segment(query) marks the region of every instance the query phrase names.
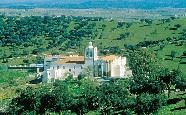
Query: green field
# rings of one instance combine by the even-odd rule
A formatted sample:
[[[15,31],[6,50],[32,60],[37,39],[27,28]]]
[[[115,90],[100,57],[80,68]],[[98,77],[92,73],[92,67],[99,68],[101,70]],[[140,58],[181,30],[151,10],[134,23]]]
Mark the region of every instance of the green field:
[[[141,42],[148,41],[157,41],[164,40],[157,44],[148,46],[146,47],[153,50],[159,49],[160,45],[164,45],[163,49],[157,52],[158,56],[164,65],[173,69],[177,68],[180,60],[179,56],[180,57],[185,50],[186,47],[185,42],[185,38],[183,37],[186,27],[186,18],[173,18],[158,20],[150,20],[150,23],[145,22],[147,21],[142,20],[139,22],[119,22],[115,20],[111,20],[109,21],[104,19],[92,21],[90,20],[91,18],[87,20],[82,22],[82,18],[78,18],[67,20],[69,19],[65,19],[64,21],[68,21],[67,24],[67,28],[63,27],[63,20],[57,26],[56,23],[56,19],[53,18],[51,22],[55,24],[50,26],[54,29],[53,34],[57,34],[55,38],[48,35],[49,33],[44,32],[44,34],[34,36],[29,39],[34,43],[26,47],[25,44],[30,44],[30,42],[21,43],[21,45],[17,46],[6,45],[0,48],[1,56],[6,53],[6,57],[12,55],[16,55],[8,59],[8,64],[14,65],[15,64],[24,64],[24,60],[28,60],[27,63],[37,63],[37,56],[43,58],[43,54],[51,54],[55,52],[59,54],[65,54],[68,52],[78,52],[82,54],[84,48],[89,41],[93,41],[95,46],[97,46],[101,53],[105,49],[112,47],[117,47],[124,52],[128,50],[125,46],[131,46],[129,45],[135,46]],[[176,58],[173,60],[165,60],[166,55],[170,55],[171,51],[176,51]],[[58,32],[60,28],[68,33],[67,38],[61,39],[63,37],[63,33],[59,34]],[[82,31],[89,31],[92,33],[83,35],[79,37],[77,33]],[[33,50],[40,48],[43,50],[38,54],[34,55],[32,54]],[[180,69],[185,73],[186,67],[184,64],[180,65]],[[182,36],[182,46],[178,46],[175,42],[179,42]],[[48,49],[49,42],[51,44],[52,39],[55,44]],[[13,22],[18,19],[21,20],[25,20],[25,17],[17,17],[17,19],[14,19]],[[70,31],[74,31],[77,27],[80,28],[75,31],[75,35]],[[59,38],[59,43],[55,43],[54,40]],[[43,26],[44,28],[48,24],[42,24],[37,26]],[[42,19],[40,19],[36,24],[40,22],[44,18],[38,17]],[[78,26],[83,23],[87,23],[81,27]],[[36,27],[41,31],[42,31],[42,28]],[[77,46],[77,41],[81,43]],[[172,39],[168,41],[167,39]],[[170,64],[167,66],[168,62]]]
[[[149,41],[166,40],[161,43],[147,47],[154,50],[158,49],[161,44],[164,44],[165,46],[163,49],[158,51],[158,56],[165,66],[169,63],[171,69],[177,68],[178,64],[179,58],[174,59],[173,61],[169,60],[163,60],[171,53],[174,49],[177,53],[176,54],[177,57],[181,56],[186,47],[185,44],[185,39],[181,47],[176,45],[169,42],[171,41],[166,41],[167,38],[174,39],[170,42],[176,42],[179,38],[183,36],[186,28],[186,18],[181,18],[171,19],[173,18],[158,20],[156,19],[151,21],[151,23],[147,23],[143,20],[138,22],[121,22],[121,26],[117,20],[111,20],[109,21],[105,19],[92,21],[91,18],[87,19],[82,22],[83,18],[77,18],[71,17],[73,18],[69,20],[68,18],[60,20],[60,23],[56,21],[60,18],[53,18],[48,21],[53,25],[50,25],[51,30],[55,36],[56,33],[56,39],[52,36],[48,36],[49,33],[45,32],[42,34],[30,37],[31,41],[23,42],[18,45],[14,45],[6,44],[0,47],[1,57],[1,63],[2,61],[3,54],[7,55],[4,57],[12,57],[8,59],[8,64],[14,65],[15,64],[24,64],[23,60],[29,60],[28,63],[37,63],[36,55],[43,58],[43,54],[50,54],[53,52],[57,52],[60,54],[65,54],[69,51],[78,52],[82,54],[84,48],[89,41],[93,41],[100,51],[100,52],[104,49],[111,47],[117,47],[125,51],[127,50],[125,46],[134,45],[138,44],[140,42]],[[35,26],[38,30],[43,31],[43,29],[49,27],[49,24],[42,23],[43,17],[36,17],[35,22],[32,22],[34,19],[27,17],[20,17],[18,16],[8,22],[8,17],[1,17],[2,21],[1,23],[5,26],[1,31],[10,31],[4,28],[9,25],[13,25],[16,29],[16,21],[20,19],[20,23],[22,23],[27,19],[32,20],[23,26],[27,29],[28,24]],[[82,36],[73,35],[69,32],[75,29],[77,26],[80,31],[91,31],[90,35],[86,34]],[[52,40],[59,39],[61,43],[53,44],[56,47],[47,47]],[[59,33],[58,30],[63,30],[67,33],[69,33],[67,36],[69,38],[61,39],[64,33]],[[42,51],[35,55],[31,54],[34,51],[32,50],[42,48]],[[80,45],[78,46],[71,43],[73,41],[77,42],[77,38],[79,39]],[[12,37],[5,38],[3,33],[0,34],[0,39],[9,39]],[[17,30],[12,30],[15,31],[15,35],[22,37]],[[179,66],[185,72],[185,64]],[[88,23],[80,27],[78,26],[84,22]],[[174,28],[178,25],[181,25],[175,30],[170,28]],[[130,34],[124,37],[120,36],[127,33]],[[66,29],[63,24],[63,23],[66,23]],[[44,27],[39,29],[39,26]],[[74,32],[79,33],[79,31]],[[32,43],[31,45],[26,45]]]

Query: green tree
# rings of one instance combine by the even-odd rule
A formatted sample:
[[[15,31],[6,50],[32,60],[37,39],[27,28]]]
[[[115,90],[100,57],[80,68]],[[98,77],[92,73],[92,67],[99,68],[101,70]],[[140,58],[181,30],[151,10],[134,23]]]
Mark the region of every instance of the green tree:
[[[186,56],[186,51],[184,51],[182,55],[182,56]]]
[[[158,95],[156,95],[145,93],[140,95],[139,96],[138,95],[136,99],[135,112],[139,115],[150,114],[157,111],[158,109],[166,104],[165,96],[163,95],[156,94]]]
[[[71,111],[76,113],[77,114],[81,115],[89,112],[90,111],[96,111],[98,107],[98,97],[97,93],[98,93],[97,91],[99,84],[95,81],[93,79],[87,78],[88,79],[83,79],[80,81],[79,82],[78,89],[77,87],[78,93],[75,93],[75,97],[71,108]]]
[[[22,56],[23,55],[25,56],[29,55],[29,51],[27,50],[23,50]]]
[[[130,90],[132,93],[137,94],[146,93],[146,92],[155,94],[160,93],[162,93],[164,90],[164,86],[162,82],[160,82],[161,68],[160,64],[159,64],[155,54],[152,52],[146,49],[142,49],[138,51],[134,51],[129,54],[129,65],[132,71],[132,80]]]
[[[21,114],[32,113],[36,114],[39,113],[39,109],[41,105],[40,101],[41,97],[41,95],[43,95],[48,92],[48,90],[44,90],[43,88],[38,89],[34,89],[30,87],[29,87],[27,88],[25,89],[27,90],[23,90],[21,91],[19,96],[13,99],[10,105],[10,113],[13,114]]]
[[[80,80],[84,79],[86,76],[86,74],[85,73],[81,73],[79,74],[77,79]]]
[[[65,77],[66,79],[64,80],[69,81],[73,80],[73,74],[69,73],[68,71],[66,74],[65,72]]]
[[[152,24],[153,20],[149,19],[145,19],[145,21],[144,19],[145,23],[150,24],[148,25]]]
[[[52,51],[51,54],[54,55],[58,55],[61,54],[57,51]]]
[[[55,82],[53,88],[54,86],[54,91],[53,89],[52,94],[54,94],[54,96],[57,101],[55,104],[55,112],[59,112],[58,113],[62,111],[70,110],[73,100],[73,98],[72,91],[71,93],[68,87],[69,85],[68,83],[64,81],[59,81],[59,80]]]
[[[166,84],[167,85],[165,85],[168,91],[168,97],[170,97],[171,90],[171,86],[174,86],[175,85],[178,78],[179,72],[178,70],[174,70],[170,71],[167,69],[162,69],[162,73],[161,71],[162,75],[160,77],[161,81]]]
[[[177,52],[175,51],[171,51],[170,58],[171,56],[172,60],[176,57]]]
[[[42,64],[44,61],[43,57],[39,56],[37,56],[35,62],[35,63],[40,64]]]
[[[58,100],[55,98],[55,95],[49,92],[41,96],[39,109],[38,113],[40,114],[44,114],[48,111],[49,112],[55,112],[57,105],[56,105]]]
[[[162,106],[166,103],[165,102],[166,99],[164,95],[165,84],[167,83],[168,84],[167,86],[174,83],[171,81],[167,82],[167,81],[162,80],[162,75],[167,72],[162,72],[162,68],[158,62],[158,60],[155,54],[152,52],[146,49],[139,49],[141,50],[131,52],[129,57],[129,64],[132,70],[133,77],[130,83],[130,89],[131,93],[136,94],[136,99],[135,112],[140,115],[143,114],[148,114],[152,113],[156,111]],[[173,79],[172,76],[167,76],[167,74],[164,76],[168,77],[172,77],[170,78]]]
[[[111,82],[102,84],[99,89],[99,107],[102,114],[125,114],[129,112],[130,113],[134,107],[134,99],[130,94],[129,90],[127,88],[129,84],[125,81],[118,81],[114,82]]]
[[[184,75],[182,75],[184,74],[179,71],[177,75],[176,84],[175,88],[178,89],[182,90],[180,91],[185,91],[186,87],[186,79]]]
[[[6,54],[5,50],[2,56],[2,58],[3,62],[2,60],[3,63],[7,63],[8,61],[7,57],[8,58],[7,52]]]

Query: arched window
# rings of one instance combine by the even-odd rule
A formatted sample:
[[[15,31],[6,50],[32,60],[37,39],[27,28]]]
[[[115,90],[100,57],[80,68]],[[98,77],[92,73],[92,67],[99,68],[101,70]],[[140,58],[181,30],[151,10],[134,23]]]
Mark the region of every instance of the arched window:
[[[89,57],[89,50],[87,48],[86,53],[86,57]]]
[[[91,59],[93,56],[93,51],[91,49],[89,52]]]

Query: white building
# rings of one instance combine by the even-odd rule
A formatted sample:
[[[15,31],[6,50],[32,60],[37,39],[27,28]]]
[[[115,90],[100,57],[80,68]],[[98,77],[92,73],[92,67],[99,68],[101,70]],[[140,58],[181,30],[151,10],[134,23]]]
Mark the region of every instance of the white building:
[[[71,73],[75,79],[76,78],[77,78],[79,74],[80,74],[89,68],[89,75],[93,77],[105,77],[123,78],[127,77],[126,74],[126,57],[117,56],[113,55],[105,56],[98,56],[97,53],[98,55],[97,47],[94,47],[91,41],[85,50],[84,55],[84,56],[73,55],[67,56],[49,56],[45,58],[44,63],[43,81],[52,82],[56,80],[56,79],[63,80],[68,73]]]

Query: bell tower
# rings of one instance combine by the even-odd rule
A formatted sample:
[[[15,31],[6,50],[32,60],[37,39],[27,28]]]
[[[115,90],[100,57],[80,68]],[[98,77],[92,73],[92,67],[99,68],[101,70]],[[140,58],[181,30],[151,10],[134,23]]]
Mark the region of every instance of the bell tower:
[[[96,61],[98,57],[97,56],[97,47],[94,47],[92,43],[93,42],[89,42],[88,46],[85,48],[85,64],[88,66],[94,66],[94,61]]]

